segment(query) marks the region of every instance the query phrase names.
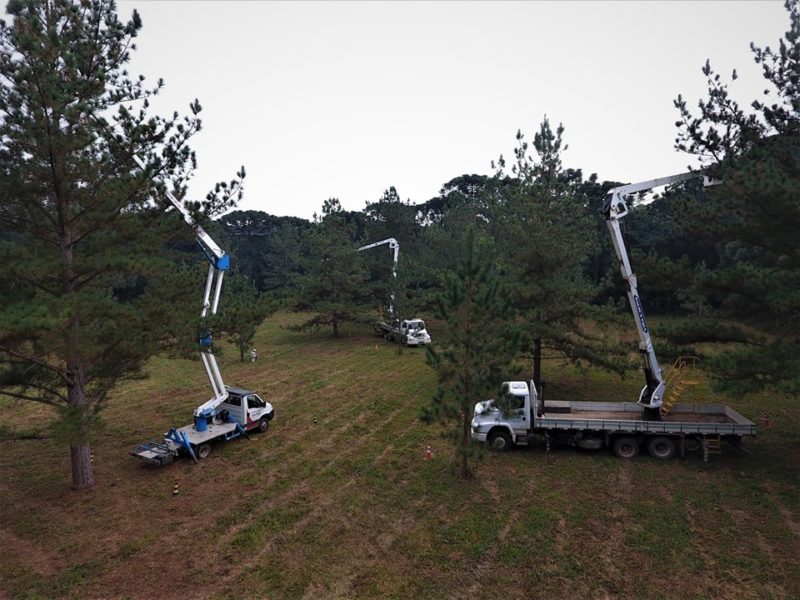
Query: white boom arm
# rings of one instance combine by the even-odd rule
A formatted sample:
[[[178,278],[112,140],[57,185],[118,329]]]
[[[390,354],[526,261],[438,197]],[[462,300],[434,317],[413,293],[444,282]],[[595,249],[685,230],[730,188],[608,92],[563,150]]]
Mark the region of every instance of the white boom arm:
[[[399,256],[399,244],[395,238],[389,238],[384,240],[373,243],[361,247],[357,250],[359,252],[376,247],[381,245],[388,244],[391,251],[393,251],[393,256],[392,277],[396,282],[397,274],[397,268]],[[395,297],[393,289],[390,296],[390,306],[389,308],[392,318],[395,318],[394,309],[394,303]]]
[[[182,215],[186,223],[194,230],[197,241],[210,263],[205,288],[201,313],[201,318],[205,319],[210,311],[212,315],[216,314],[220,298],[224,273],[230,268],[229,256],[220,248],[208,234],[194,219],[191,214],[181,202],[171,193],[167,189],[165,193],[170,202]],[[210,350],[212,340],[210,333],[205,335],[198,341],[203,348],[200,353],[204,368],[214,395],[211,399],[199,406],[193,414],[197,417],[207,417],[213,415],[214,411],[228,396],[222,377],[214,355]],[[141,169],[145,171],[146,165],[139,157],[134,155],[134,159]]]
[[[627,285],[627,294],[637,328],[640,341],[639,347],[643,357],[646,383],[637,402],[647,409],[652,409],[654,417],[659,418],[665,390],[665,384],[659,367],[639,295],[636,275],[633,273],[620,226],[620,220],[629,213],[625,200],[625,195],[653,189],[657,187],[676,183],[701,176],[697,171],[680,174],[617,187],[610,190],[606,196],[602,211],[610,233],[622,276]],[[717,184],[704,175],[703,182],[705,186]]]

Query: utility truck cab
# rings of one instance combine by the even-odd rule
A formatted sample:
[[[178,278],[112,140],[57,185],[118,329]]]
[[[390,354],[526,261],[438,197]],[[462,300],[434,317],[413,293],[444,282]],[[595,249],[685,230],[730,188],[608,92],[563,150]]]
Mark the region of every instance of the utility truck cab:
[[[400,324],[399,329],[402,341],[409,346],[414,346],[425,345],[431,342],[431,337],[428,333],[424,321],[420,319],[412,319],[410,320],[403,320]]]
[[[274,416],[274,410],[271,404],[262,399],[254,392],[237,387],[225,385],[228,397],[219,407],[218,414],[221,421],[227,421],[228,414],[247,430],[258,429],[261,433],[267,430],[270,422]]]
[[[527,443],[527,437],[532,428],[529,416],[533,414],[528,383],[522,381],[512,381],[503,383],[504,399],[500,404],[505,411],[503,412],[495,399],[479,402],[475,405],[472,423],[472,439],[479,442],[487,442],[491,448],[502,451],[509,449],[516,443]],[[535,386],[531,385],[529,389],[533,391],[533,406],[536,407],[537,398]]]

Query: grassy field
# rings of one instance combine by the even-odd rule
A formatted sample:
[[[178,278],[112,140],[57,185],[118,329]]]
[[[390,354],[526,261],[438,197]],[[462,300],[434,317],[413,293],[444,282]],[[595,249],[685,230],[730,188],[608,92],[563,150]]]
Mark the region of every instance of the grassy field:
[[[68,450],[50,439],[0,441],[0,597],[28,598],[570,598],[800,598],[800,405],[787,398],[765,395],[723,400],[760,425],[762,411],[773,414],[774,424],[749,443],[750,456],[729,451],[705,465],[698,456],[662,463],[646,457],[624,462],[606,453],[559,448],[547,455],[541,447],[486,454],[473,480],[463,481],[454,475],[452,451],[437,429],[418,422],[418,411],[434,391],[434,377],[420,350],[397,350],[359,329],[336,341],[326,333],[297,333],[284,328],[296,318],[283,313],[263,326],[258,335],[259,362],[240,364],[232,347],[227,348],[222,365],[227,381],[265,392],[278,414],[268,433],[216,446],[209,458],[195,465],[187,458],[162,468],[145,468],[127,454],[133,446],[189,421],[193,408],[209,396],[199,361],[152,360],[149,378],[128,383],[115,394],[104,414],[106,427],[93,447],[98,486],[86,493],[69,491]],[[626,378],[547,363],[549,399],[631,400],[638,395],[639,375]],[[0,424],[23,432],[36,429],[48,415],[44,409],[2,401]],[[433,446],[434,460],[424,461],[425,447]]]

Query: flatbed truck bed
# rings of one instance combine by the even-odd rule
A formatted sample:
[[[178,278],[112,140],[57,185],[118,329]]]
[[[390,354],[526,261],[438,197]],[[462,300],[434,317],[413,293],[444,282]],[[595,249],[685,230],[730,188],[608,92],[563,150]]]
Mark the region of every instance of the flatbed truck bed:
[[[727,435],[756,436],[756,425],[731,408],[723,405],[688,404],[677,404],[671,410],[670,414],[665,416],[660,421],[642,420],[642,407],[636,403],[613,402],[559,401],[545,403],[544,414],[533,418],[535,429],[556,429],[571,430],[578,429],[608,432],[636,432],[682,434]]]

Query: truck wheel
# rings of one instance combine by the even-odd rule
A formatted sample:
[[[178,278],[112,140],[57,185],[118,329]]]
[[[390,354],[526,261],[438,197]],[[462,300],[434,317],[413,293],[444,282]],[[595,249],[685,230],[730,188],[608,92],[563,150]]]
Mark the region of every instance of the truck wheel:
[[[635,438],[628,436],[624,436],[616,439],[612,448],[615,455],[620,458],[627,459],[631,459],[635,457],[639,454],[639,445]]]
[[[661,460],[668,460],[673,458],[676,453],[676,446],[673,440],[668,437],[659,436],[652,439],[648,445],[648,451],[651,457]]]
[[[204,459],[208,457],[211,452],[211,448],[208,443],[204,443],[196,447],[195,452],[198,459]]]
[[[265,418],[261,418],[260,420],[257,428],[260,433],[263,433],[267,431],[269,427],[269,422],[270,421]]]
[[[513,445],[513,442],[510,435],[505,430],[497,430],[490,435],[488,442],[490,448],[497,451],[502,452],[510,450]]]
[[[685,449],[690,452],[692,452],[700,450],[702,446],[702,443],[700,439],[693,437],[686,437],[685,440]]]

